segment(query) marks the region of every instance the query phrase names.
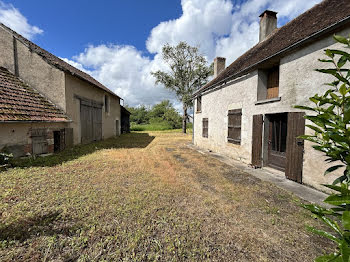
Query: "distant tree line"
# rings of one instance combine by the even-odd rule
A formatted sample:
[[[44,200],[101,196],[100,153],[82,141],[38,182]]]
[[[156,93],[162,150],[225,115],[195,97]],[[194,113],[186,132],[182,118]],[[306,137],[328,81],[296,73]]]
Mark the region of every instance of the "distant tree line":
[[[160,124],[165,125],[169,127],[169,129],[176,129],[181,128],[182,124],[182,116],[177,112],[172,103],[168,100],[165,100],[151,107],[146,107],[145,105],[141,105],[137,107],[132,107],[126,106],[127,110],[132,113],[130,117],[131,126],[136,125],[144,125],[151,124],[155,125]]]

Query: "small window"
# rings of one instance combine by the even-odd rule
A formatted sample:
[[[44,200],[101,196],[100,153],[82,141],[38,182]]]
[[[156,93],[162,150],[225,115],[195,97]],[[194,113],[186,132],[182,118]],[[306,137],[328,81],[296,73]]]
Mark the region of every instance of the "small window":
[[[279,67],[277,66],[275,67],[274,67],[268,71],[267,80],[267,94],[266,99],[277,98],[279,94]]]
[[[241,127],[242,111],[241,109],[238,109],[234,110],[229,110],[228,115],[228,142],[231,143],[240,145],[241,143]]]
[[[201,112],[202,108],[202,98],[203,97],[199,96],[197,98],[197,108],[196,112]]]
[[[104,99],[105,111],[107,113],[109,113],[109,109],[110,105],[109,97],[110,96],[106,95],[104,97],[105,101]]]
[[[203,118],[202,123],[202,136],[206,138],[208,138],[208,118]]]

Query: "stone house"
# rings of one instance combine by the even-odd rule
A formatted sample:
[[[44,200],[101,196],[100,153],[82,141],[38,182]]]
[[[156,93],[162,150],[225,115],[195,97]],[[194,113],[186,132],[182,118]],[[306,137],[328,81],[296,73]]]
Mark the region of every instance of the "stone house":
[[[322,93],[328,88],[323,84],[334,80],[314,70],[326,66],[317,60],[324,57],[324,49],[344,48],[341,44],[336,44],[333,38],[333,34],[348,36],[350,32],[350,0],[325,0],[280,28],[277,28],[277,13],[267,10],[260,15],[260,22],[259,43],[246,52],[225,68],[225,58],[218,57],[214,61],[214,78],[194,94],[195,103],[193,143],[199,147],[221,153],[255,167],[263,167],[297,182],[307,184],[317,188],[321,188],[320,184],[333,182],[334,176],[324,176],[323,173],[326,169],[325,158],[312,148],[312,144],[296,138],[304,133],[311,134],[311,130],[305,127],[304,111],[292,107],[296,105],[310,105],[309,97],[317,93]]]
[[[90,76],[67,63],[23,37],[4,25],[0,23],[0,150],[5,148],[16,156],[23,156],[29,154],[40,154],[58,151],[74,144],[87,143],[119,135],[121,131],[121,112],[120,97]]]

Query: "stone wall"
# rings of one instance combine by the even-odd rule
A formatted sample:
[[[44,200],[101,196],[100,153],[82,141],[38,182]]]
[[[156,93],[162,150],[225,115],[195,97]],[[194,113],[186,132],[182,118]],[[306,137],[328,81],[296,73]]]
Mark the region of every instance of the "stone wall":
[[[25,156],[33,153],[33,148],[32,143],[34,133],[38,130],[43,130],[48,147],[48,153],[53,153],[54,149],[53,131],[58,131],[63,128],[67,127],[68,123],[2,123],[0,130],[0,151],[5,149],[17,157]]]

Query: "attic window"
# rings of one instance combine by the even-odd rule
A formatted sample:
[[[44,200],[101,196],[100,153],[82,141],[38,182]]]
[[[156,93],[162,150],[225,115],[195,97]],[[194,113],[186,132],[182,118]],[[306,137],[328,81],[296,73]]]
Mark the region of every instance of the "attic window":
[[[202,108],[202,98],[203,97],[199,96],[197,98],[197,105],[196,112],[201,112]]]
[[[105,95],[104,98],[105,112],[108,113],[109,113],[110,109],[110,103],[109,96],[107,95]]]
[[[278,97],[279,93],[279,67],[277,66],[269,70],[267,74],[267,94],[266,99],[269,99]]]
[[[279,98],[279,66],[275,66],[268,69],[259,69],[258,72],[258,88],[257,97],[258,103],[255,104],[260,104],[260,102],[258,101],[264,102],[277,101],[281,100],[277,98]]]

